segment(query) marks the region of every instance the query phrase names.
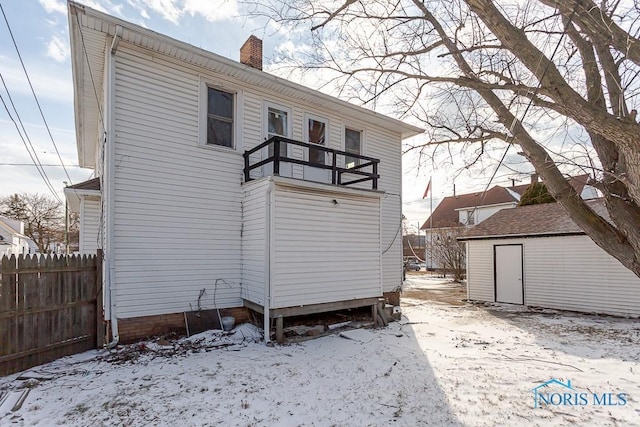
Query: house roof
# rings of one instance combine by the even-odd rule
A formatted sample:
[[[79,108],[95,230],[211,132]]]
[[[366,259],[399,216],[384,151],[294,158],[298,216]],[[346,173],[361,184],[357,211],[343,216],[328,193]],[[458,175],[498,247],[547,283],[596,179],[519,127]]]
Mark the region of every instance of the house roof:
[[[68,1],[74,93],[74,105],[79,163],[81,167],[95,167],[96,141],[101,140],[103,115],[98,105],[103,105],[103,86],[106,54],[114,38],[149,50],[158,52],[179,61],[224,75],[238,82],[275,92],[311,105],[371,124],[381,126],[398,133],[407,138],[422,133],[423,129],[358,106],[289,81],[183,42],[82,5],[73,1]]]
[[[481,192],[458,195],[445,197],[438,205],[432,214],[432,221],[428,218],[420,229],[429,229],[431,224],[435,227],[457,226],[462,224],[459,223],[459,215],[457,210],[464,208],[489,205],[495,205],[507,203],[514,203],[518,201],[506,188],[499,186],[494,186],[485,193]]]
[[[0,217],[0,231],[2,239],[0,239],[4,241],[8,244],[14,244],[7,239],[12,238],[14,236],[24,240],[31,241],[31,239],[17,229],[15,223],[20,221],[12,220],[9,218],[4,217]]]
[[[517,203],[520,197],[530,185],[530,183],[516,186],[504,187],[496,185],[487,191],[483,197],[482,192],[472,193],[445,197],[432,213],[433,219],[433,227],[460,226],[458,210],[465,208],[469,208],[483,206],[497,205],[507,203]],[[579,195],[581,194],[589,178],[589,174],[584,174],[568,178],[569,182]],[[429,217],[422,226],[421,229],[429,229],[431,224]]]
[[[484,221],[468,230],[460,236],[459,240],[489,239],[504,238],[580,234],[585,234],[583,230],[578,227],[558,203],[547,203],[500,210]],[[597,214],[608,220],[609,218],[603,199],[594,199],[586,202]]]
[[[581,175],[573,176],[568,178],[570,185],[575,189],[578,194],[582,193],[589,180],[589,174],[583,174]],[[521,195],[522,195],[531,184],[528,183],[520,185],[508,187],[511,190],[516,192]]]

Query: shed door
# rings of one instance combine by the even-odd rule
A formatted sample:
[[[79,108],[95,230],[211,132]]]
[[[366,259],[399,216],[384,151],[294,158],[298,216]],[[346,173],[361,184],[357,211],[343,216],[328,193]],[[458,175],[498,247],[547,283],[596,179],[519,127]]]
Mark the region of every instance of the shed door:
[[[523,290],[522,251],[522,245],[494,245],[494,251],[495,269],[494,273],[495,281],[495,298],[496,302],[519,304],[523,304],[524,288]]]

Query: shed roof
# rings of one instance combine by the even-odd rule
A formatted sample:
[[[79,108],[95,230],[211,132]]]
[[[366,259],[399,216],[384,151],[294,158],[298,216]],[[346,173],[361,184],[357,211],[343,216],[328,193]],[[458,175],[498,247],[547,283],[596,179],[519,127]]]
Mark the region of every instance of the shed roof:
[[[491,239],[504,238],[580,234],[585,234],[558,203],[546,203],[501,210],[479,224],[470,229],[460,236],[459,240]],[[595,199],[585,202],[598,214],[609,221],[609,217],[603,199]]]

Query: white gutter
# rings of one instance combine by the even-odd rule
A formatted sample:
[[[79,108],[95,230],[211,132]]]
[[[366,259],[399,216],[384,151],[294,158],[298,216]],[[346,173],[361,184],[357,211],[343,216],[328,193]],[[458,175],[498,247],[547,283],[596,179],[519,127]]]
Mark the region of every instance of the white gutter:
[[[274,203],[274,184],[273,180],[269,179],[269,186],[265,196],[266,212],[266,219],[265,230],[266,234],[265,245],[265,251],[266,259],[265,266],[266,270],[265,279],[263,305],[264,345],[270,344],[270,333],[271,329],[270,314],[271,285],[274,259],[271,256],[275,246],[272,240],[273,230],[275,227],[272,217],[272,210]]]
[[[106,196],[107,237],[106,242],[106,268],[105,272],[108,292],[109,312],[109,318],[111,326],[112,340],[106,347],[110,349],[117,345],[119,341],[119,335],[116,308],[115,294],[116,286],[115,279],[114,246],[115,233],[114,226],[114,205],[115,199],[114,195],[115,181],[115,130],[114,121],[115,65],[115,56],[123,28],[118,24],[111,46],[110,51],[107,55],[107,71],[108,75],[106,81],[107,86],[105,107],[105,116],[107,133],[106,138],[105,157],[107,181],[105,190]]]

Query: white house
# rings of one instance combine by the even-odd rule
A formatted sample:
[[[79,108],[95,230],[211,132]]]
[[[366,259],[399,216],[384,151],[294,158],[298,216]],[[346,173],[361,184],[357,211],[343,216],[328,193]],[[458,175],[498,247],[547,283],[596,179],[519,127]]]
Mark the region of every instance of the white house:
[[[15,220],[5,217],[0,217],[0,257],[4,255],[24,255],[37,252],[37,245],[28,237],[24,233],[24,223],[21,221]]]
[[[101,245],[100,239],[103,235],[100,233],[101,223],[101,201],[100,178],[94,178],[84,182],[66,187],[64,191],[67,201],[67,205],[70,211],[79,213],[79,252],[82,254],[95,254],[97,250]]]
[[[223,309],[241,319],[249,309],[263,313],[266,333],[274,317],[281,332],[283,317],[375,304],[376,298],[398,291],[402,279],[401,242],[401,141],[423,130],[312,90],[262,71],[262,43],[253,36],[242,46],[239,63],[70,1],[69,11],[78,155],[80,166],[94,169],[99,186],[67,189],[68,197],[80,197],[77,209],[84,208],[81,230],[83,248],[104,250],[105,312],[114,342],[185,327],[185,311]]]
[[[640,316],[640,279],[594,243],[569,217],[558,203],[550,203],[502,210],[468,231],[460,239],[466,242],[468,299],[475,300],[521,304],[567,310],[629,316]],[[588,202],[597,213],[608,218],[601,198]]]
[[[516,207],[521,197],[530,185],[538,181],[538,174],[532,174],[530,184],[514,185],[508,188],[496,185],[484,192],[471,193],[449,196],[442,199],[430,216],[422,225],[421,230],[425,231],[427,243],[425,251],[426,267],[441,268],[436,259],[437,255],[431,256],[430,251],[432,239],[437,239],[444,235],[457,235],[464,231],[464,228],[471,227],[479,224],[497,212],[503,209]],[[570,184],[582,198],[586,200],[598,197],[597,190],[588,184],[589,175],[585,174],[566,178]]]

